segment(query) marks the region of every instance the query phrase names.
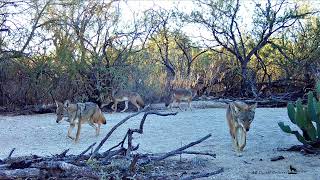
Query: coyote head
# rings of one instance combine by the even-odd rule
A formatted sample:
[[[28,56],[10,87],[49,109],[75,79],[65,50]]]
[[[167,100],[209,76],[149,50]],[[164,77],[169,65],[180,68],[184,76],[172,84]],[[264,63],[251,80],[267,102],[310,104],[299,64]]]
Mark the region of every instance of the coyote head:
[[[168,107],[173,101],[173,95],[170,94],[170,95],[164,98],[165,106],[166,107]]]
[[[231,103],[231,109],[236,121],[242,126],[244,127],[246,131],[249,131],[250,127],[250,123],[251,124],[254,118],[255,112],[256,106],[257,108],[257,103],[256,103],[252,105],[248,105],[242,102],[233,102],[235,103]]]
[[[112,95],[108,95],[100,98],[102,102],[101,106],[99,107],[102,108],[109,105],[110,103],[114,102],[113,97]]]
[[[65,108],[63,103],[56,101],[56,107],[57,105],[56,113],[57,117],[56,122],[58,123],[62,121],[64,117],[67,117],[67,113],[66,108]]]

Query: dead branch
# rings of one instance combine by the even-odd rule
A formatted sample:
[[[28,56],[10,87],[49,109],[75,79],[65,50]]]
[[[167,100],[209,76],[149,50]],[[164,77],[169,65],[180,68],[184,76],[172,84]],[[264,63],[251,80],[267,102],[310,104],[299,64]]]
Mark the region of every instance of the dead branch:
[[[93,147],[96,143],[96,142],[92,144],[86,149],[77,156],[79,157],[83,155],[88,151],[93,148]]]
[[[105,155],[112,150],[120,146],[121,144],[121,148],[123,148],[125,141],[127,137],[128,133],[127,132],[123,139],[122,141],[121,141],[116,145],[112,147],[103,153],[101,154]]]
[[[105,159],[101,162],[104,164],[107,164],[112,157],[118,155],[124,155],[126,151],[126,149],[122,147],[121,148],[117,150],[109,151],[106,153],[102,155],[106,156],[102,159]]]
[[[12,155],[16,148],[13,148],[10,152],[7,158],[8,159],[10,159]]]
[[[315,148],[309,145],[294,145],[288,148],[280,149],[277,150],[282,151],[287,151],[302,152],[306,154],[320,154],[320,150],[319,148]]]
[[[277,161],[285,159],[283,156],[275,156],[277,157],[273,157],[269,160],[272,161]]]
[[[152,157],[147,159],[143,159],[140,163],[140,165],[144,165],[149,163],[153,161],[160,161],[172,156],[179,154],[181,154],[182,151],[186,149],[191,147],[202,142],[212,136],[210,135],[212,134],[209,134],[204,137],[196,141],[190,143],[180,148],[169,152],[164,154],[164,155],[157,157]]]
[[[60,154],[57,155],[57,157],[65,157],[67,153],[70,149],[67,149],[65,150]]]
[[[192,151],[182,151],[177,153],[178,154],[186,154],[201,155],[210,156],[214,158],[216,158],[216,154],[214,154],[206,152],[202,152]]]
[[[63,161],[44,161],[42,162],[33,164],[31,167],[35,168],[44,169],[50,169],[61,170],[72,174],[76,174],[84,177],[88,177],[96,179],[99,179],[99,177],[91,168],[87,167],[81,167],[74,165],[70,163],[67,163]]]
[[[133,138],[133,134],[134,132],[136,133],[143,134],[143,129],[145,121],[148,115],[155,114],[153,115],[164,116],[176,115],[177,113],[178,112],[170,113],[162,113],[155,111],[148,111],[150,112],[146,112],[143,117],[140,123],[139,129],[128,129],[127,134],[124,136],[128,138],[128,144],[127,153],[126,153],[127,155],[130,154],[130,153],[133,149],[132,142]]]
[[[190,180],[199,178],[208,177],[218,174],[219,174],[225,171],[223,170],[225,169],[221,168],[216,171],[207,173],[202,173],[194,175],[193,175],[179,179],[182,180]]]
[[[131,118],[136,116],[143,112],[145,112],[149,107],[150,106],[146,106],[145,108],[135,113],[128,116],[121,121],[113,127],[101,141],[97,147],[96,147],[91,156],[91,158],[95,157],[98,153],[98,152],[103,145],[108,139],[116,129]]]
[[[0,170],[0,179],[8,179],[29,178],[33,178],[38,177],[42,174],[41,173],[40,169],[34,168],[24,168],[26,169],[22,169],[6,170]]]

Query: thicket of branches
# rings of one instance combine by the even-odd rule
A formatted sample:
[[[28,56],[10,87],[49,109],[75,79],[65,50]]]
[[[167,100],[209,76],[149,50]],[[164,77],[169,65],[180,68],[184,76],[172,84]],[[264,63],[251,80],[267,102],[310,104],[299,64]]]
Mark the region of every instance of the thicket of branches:
[[[53,103],[54,99],[59,100],[89,101],[100,102],[113,90],[126,89],[138,92],[149,102],[158,102],[173,87],[199,88],[199,95],[226,97],[271,98],[278,97],[289,100],[304,96],[305,92],[313,88],[319,74],[320,60],[320,27],[319,14],[306,3],[286,0],[268,1],[264,4],[256,0],[253,7],[252,23],[247,22],[240,10],[244,4],[238,0],[221,1],[217,0],[206,1],[196,0],[192,13],[185,13],[178,8],[172,9],[155,8],[144,11],[143,14],[135,14],[132,21],[124,21],[125,17],[121,13],[121,6],[125,3],[116,0],[110,1],[99,0],[87,1],[61,0],[29,1],[8,1],[0,2],[0,106],[9,108],[22,107],[29,105]],[[200,29],[191,37],[186,30],[191,27]]]

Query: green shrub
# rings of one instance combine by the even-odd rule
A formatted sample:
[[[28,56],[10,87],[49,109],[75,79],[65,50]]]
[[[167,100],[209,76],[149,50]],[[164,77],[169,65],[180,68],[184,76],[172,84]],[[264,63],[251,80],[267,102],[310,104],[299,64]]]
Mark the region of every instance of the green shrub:
[[[302,135],[299,131],[293,130],[291,129],[289,125],[285,125],[282,121],[278,123],[279,126],[284,132],[294,134],[298,140],[302,143],[306,145],[317,146],[319,145],[320,137],[320,101],[318,100],[314,97],[314,94],[311,90],[308,94],[308,100],[306,105],[303,105],[301,99],[298,99],[295,103],[288,103],[287,108],[289,118],[292,123],[299,127],[299,128],[302,132]],[[320,93],[320,85],[318,82],[317,84],[317,90],[318,96]]]

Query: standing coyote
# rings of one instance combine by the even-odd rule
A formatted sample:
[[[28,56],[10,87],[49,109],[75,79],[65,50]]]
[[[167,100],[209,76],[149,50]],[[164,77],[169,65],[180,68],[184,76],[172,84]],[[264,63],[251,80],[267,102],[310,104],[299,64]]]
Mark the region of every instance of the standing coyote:
[[[246,144],[246,134],[249,130],[250,129],[250,125],[252,122],[254,118],[255,112],[256,106],[257,108],[257,103],[256,103],[252,105],[247,105],[246,103],[238,101],[239,102],[233,102],[228,105],[226,115],[229,128],[231,137],[232,137],[233,143],[236,148],[237,153],[238,153],[242,152]]]
[[[142,106],[143,109],[145,106],[144,102],[142,98],[139,94],[135,92],[125,91],[119,91],[115,93],[111,93],[114,95],[108,97],[105,104],[102,104],[101,107],[102,108],[112,102],[114,103],[111,108],[112,108],[113,112],[116,112],[117,110],[117,104],[124,101],[125,103],[125,108],[120,112],[125,112],[128,108],[128,106],[129,100],[135,107],[136,105],[138,112]]]
[[[70,124],[68,131],[68,137],[75,140],[77,142],[78,142],[80,135],[81,125],[86,122],[96,130],[96,135],[98,136],[100,132],[100,128],[101,124],[106,124],[106,120],[102,112],[98,106],[97,104],[90,102],[71,104],[69,100],[66,100],[64,104],[60,102],[56,101],[57,108],[56,111],[57,118],[56,121],[58,123],[62,121],[64,117],[67,117],[67,120]],[[77,132],[76,134],[76,138],[72,137],[71,135],[72,131],[76,124],[78,124]],[[94,124],[98,124],[98,127]]]
[[[181,107],[180,105],[181,101],[187,101],[189,107],[191,111],[191,103],[193,96],[194,98],[193,94],[196,95],[196,94],[192,92],[192,90],[181,88],[176,88],[178,89],[173,89],[170,93],[170,95],[168,99],[166,100],[165,105],[166,107],[170,106],[169,107],[172,111],[172,107],[175,102],[179,103],[178,104],[178,108],[182,111]]]

